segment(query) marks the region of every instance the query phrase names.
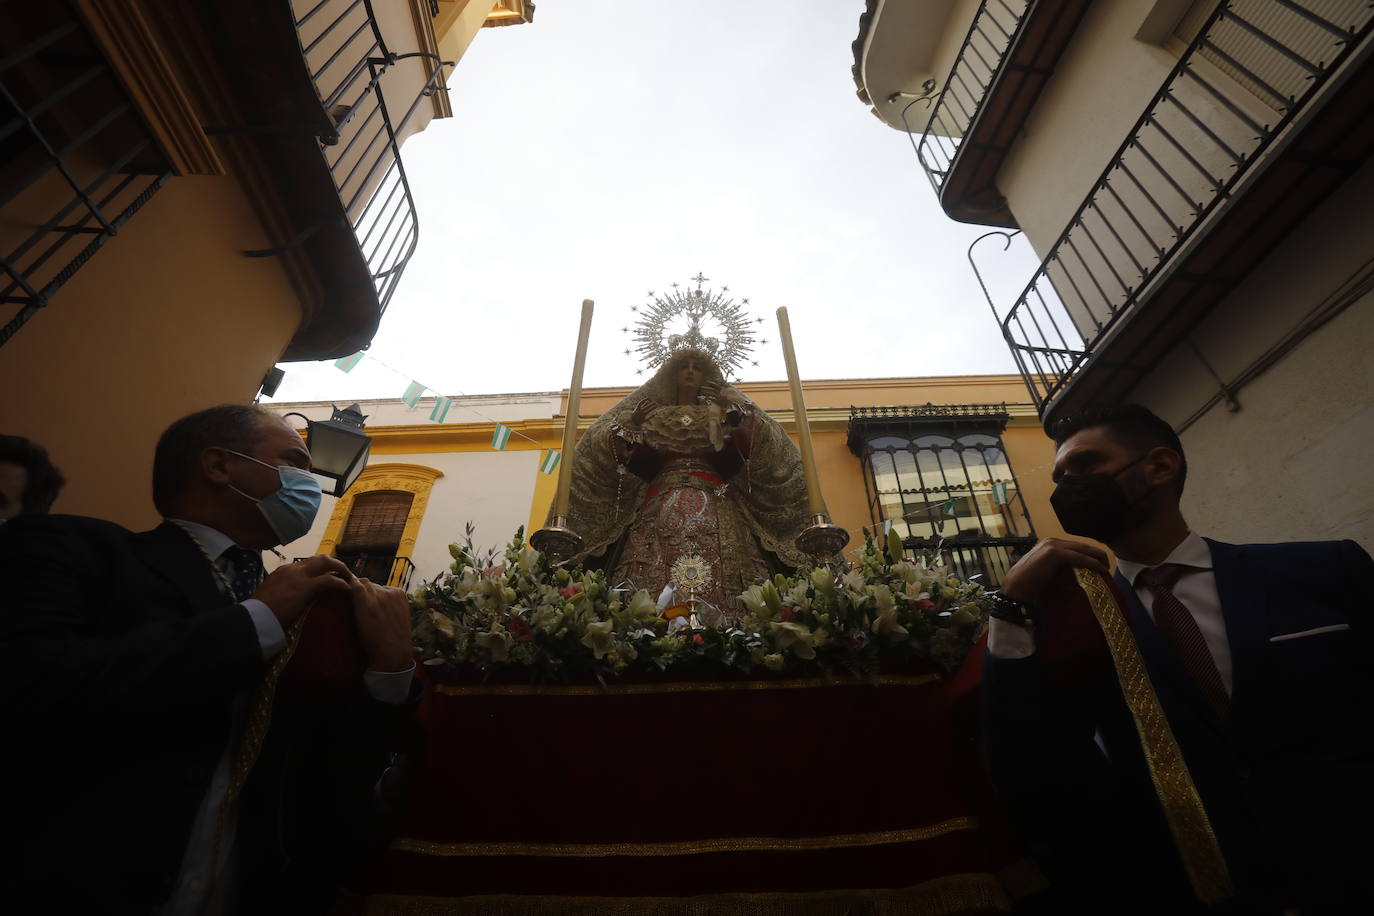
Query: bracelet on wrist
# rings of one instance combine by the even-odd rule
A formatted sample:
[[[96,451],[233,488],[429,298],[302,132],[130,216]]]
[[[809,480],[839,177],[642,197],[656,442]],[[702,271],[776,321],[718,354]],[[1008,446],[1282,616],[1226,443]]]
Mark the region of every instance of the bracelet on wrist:
[[[991,601],[989,615],[993,618],[1002,620],[1022,626],[1032,623],[1035,615],[1034,609],[1030,603],[1009,597],[997,591],[993,591],[986,594]]]

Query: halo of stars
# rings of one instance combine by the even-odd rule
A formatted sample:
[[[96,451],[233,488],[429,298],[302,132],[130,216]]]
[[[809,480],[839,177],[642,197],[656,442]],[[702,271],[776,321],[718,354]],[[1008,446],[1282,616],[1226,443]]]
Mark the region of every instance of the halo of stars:
[[[645,365],[638,373],[655,370],[681,349],[697,349],[709,353],[727,380],[735,376],[744,364],[758,366],[758,362],[748,358],[756,342],[755,327],[763,320],[752,316],[745,310],[750,300],[746,298],[736,299],[728,295],[729,287],[723,285],[719,291],[702,287],[709,279],[699,272],[686,287],[673,282],[669,292],[658,294],[651,290],[646,305],[630,307],[640,317],[633,328],[627,327],[621,329],[634,336],[634,349],[640,353]],[[709,317],[721,330],[721,337],[711,336],[702,331],[701,322]],[[684,316],[690,324],[683,333],[672,333],[671,324]]]

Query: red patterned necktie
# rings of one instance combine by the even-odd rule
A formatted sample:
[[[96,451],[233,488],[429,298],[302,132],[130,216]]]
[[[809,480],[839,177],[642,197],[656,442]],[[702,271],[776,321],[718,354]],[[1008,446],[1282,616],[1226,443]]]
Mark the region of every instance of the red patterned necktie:
[[[1214,709],[1224,720],[1229,713],[1230,701],[1214,659],[1192,613],[1172,592],[1173,587],[1187,567],[1175,564],[1163,564],[1157,567],[1142,570],[1137,577],[1137,583],[1145,585],[1154,596],[1152,611],[1156,628],[1173,648],[1183,665]]]

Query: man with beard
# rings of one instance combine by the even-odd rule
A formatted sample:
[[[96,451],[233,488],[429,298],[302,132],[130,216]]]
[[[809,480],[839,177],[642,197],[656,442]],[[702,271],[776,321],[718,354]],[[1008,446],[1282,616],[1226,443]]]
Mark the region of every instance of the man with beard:
[[[984,673],[984,739],[987,761],[1000,792],[1067,911],[1129,913],[1225,912],[1310,914],[1365,911],[1374,901],[1361,843],[1374,780],[1374,737],[1364,723],[1374,705],[1370,616],[1374,606],[1374,561],[1353,541],[1236,545],[1204,538],[1190,529],[1179,507],[1187,465],[1175,431],[1145,408],[1130,405],[1092,409],[1056,424],[1053,507],[1066,532],[1105,542],[1117,557],[1117,571],[1098,593],[1126,625],[1109,635],[1097,604],[1073,580],[1074,569],[1108,575],[1109,557],[1094,545],[1061,539],[1043,539],[1012,568],[995,600]],[[1149,677],[1130,676],[1122,658],[1134,654]]]

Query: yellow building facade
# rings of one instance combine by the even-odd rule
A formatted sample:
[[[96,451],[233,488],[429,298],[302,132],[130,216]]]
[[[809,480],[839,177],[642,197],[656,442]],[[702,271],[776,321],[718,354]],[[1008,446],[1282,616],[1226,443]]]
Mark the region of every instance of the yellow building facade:
[[[189,4],[168,0],[76,0],[4,5],[0,12],[0,83],[14,108],[0,122],[0,430],[42,442],[69,479],[56,511],[101,516],[138,528],[154,522],[147,486],[156,436],[172,419],[210,404],[252,401],[279,362],[344,357],[369,343],[413,253],[419,229],[399,145],[434,118],[452,115],[446,79],[480,27],[530,21],[534,3],[427,0],[226,0]]]
[[[1044,434],[1019,376],[998,375],[815,381],[804,385],[822,491],[833,521],[851,533],[851,548],[889,521],[912,549],[938,549],[963,573],[997,583],[1014,556],[1039,537],[1064,535],[1048,504],[1054,445]],[[455,398],[449,415],[471,418],[457,423],[429,423],[430,400],[408,407],[396,400],[362,402],[372,446],[368,466],[345,497],[327,500],[311,533],[282,550],[290,559],[320,552],[343,557],[371,577],[411,586],[440,574],[449,564],[448,544],[463,540],[470,522],[478,548],[503,545],[520,525],[531,531],[544,525],[558,477],[540,470],[548,453],[560,449],[568,393],[564,392]],[[736,386],[796,437],[790,394],[786,382],[741,382]],[[578,427],[584,431],[602,413],[631,392],[633,388],[595,388],[583,390]],[[324,403],[270,404],[272,410],[324,420],[333,407]],[[502,448],[493,443],[498,423],[511,431]]]

